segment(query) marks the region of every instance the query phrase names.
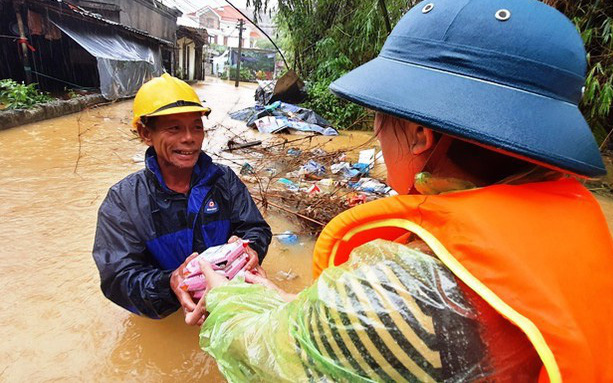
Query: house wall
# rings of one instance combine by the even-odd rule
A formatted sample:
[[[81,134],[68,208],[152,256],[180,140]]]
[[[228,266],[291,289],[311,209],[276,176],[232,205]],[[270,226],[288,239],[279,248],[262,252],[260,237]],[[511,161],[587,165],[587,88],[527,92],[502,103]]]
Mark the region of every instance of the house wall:
[[[194,42],[190,39],[182,38],[176,41],[179,48],[179,60],[178,64],[182,75],[181,77],[186,80],[195,80],[196,58],[196,51]]]
[[[226,65],[227,65],[228,57],[228,51],[225,52],[225,53],[220,56],[216,57],[212,59],[212,73],[218,76],[223,73],[224,73]]]
[[[180,14],[179,10],[174,10],[167,7],[158,2],[142,0],[114,0],[121,9],[120,14],[120,23],[139,29],[143,30],[156,37],[171,41],[175,41],[176,35],[176,21]]]
[[[210,9],[206,11],[199,17],[199,25],[206,28],[219,29],[220,27],[220,19],[218,15]]]
[[[209,8],[203,10],[201,14],[198,17],[198,22],[201,27],[206,28],[209,36],[209,42],[230,47],[238,47],[239,38],[238,40],[239,31],[237,30],[238,21],[236,20],[221,19],[219,15],[213,10]],[[245,47],[250,48],[255,46],[255,39],[251,38],[250,34],[254,27],[247,22],[244,24],[243,39],[242,46]]]

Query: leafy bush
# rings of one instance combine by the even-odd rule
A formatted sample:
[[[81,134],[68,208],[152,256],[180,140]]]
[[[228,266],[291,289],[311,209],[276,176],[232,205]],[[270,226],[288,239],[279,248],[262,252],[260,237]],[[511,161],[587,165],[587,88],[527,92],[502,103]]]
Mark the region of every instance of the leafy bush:
[[[359,130],[372,128],[372,116],[366,109],[358,105],[337,97],[330,92],[328,88],[332,80],[323,80],[312,83],[309,83],[307,88],[308,94],[308,98],[302,105],[317,112],[330,122],[336,127],[340,127],[344,129],[355,129]]]
[[[226,50],[227,49],[226,46],[218,44],[212,43],[211,43],[209,47],[209,49],[210,51],[215,53],[215,55],[219,55],[223,54]]]
[[[38,91],[36,88],[37,84],[33,83],[28,85],[22,83],[18,83],[11,79],[2,79],[0,82],[0,102],[5,105],[6,109],[26,109],[40,103],[44,103],[52,100],[53,98],[46,93]]]
[[[255,75],[248,69],[243,67],[241,67],[240,72],[240,81],[252,81],[255,79]],[[228,79],[227,71],[224,71],[220,76],[221,79],[226,80],[235,80],[236,78],[236,67],[230,67],[230,71],[229,69],[230,75]]]

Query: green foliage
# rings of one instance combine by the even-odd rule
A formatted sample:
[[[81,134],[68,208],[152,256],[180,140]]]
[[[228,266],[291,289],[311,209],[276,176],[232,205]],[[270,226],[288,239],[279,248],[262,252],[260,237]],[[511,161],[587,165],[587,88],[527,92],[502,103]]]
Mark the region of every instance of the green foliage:
[[[240,72],[240,81],[253,81],[255,80],[255,76],[252,72],[252,71],[247,68],[241,67]],[[221,79],[226,80],[235,80],[236,78],[236,67],[230,67],[229,72],[230,75],[228,79],[228,75],[226,70],[220,76]]]
[[[583,114],[592,128],[597,141],[601,143],[613,127],[613,2],[606,0],[544,0],[544,2],[555,7],[569,17],[575,24],[582,37],[586,47],[589,66],[586,80],[584,96],[580,105]]]
[[[11,79],[2,79],[0,82],[0,102],[5,105],[6,109],[26,109],[40,103],[44,103],[52,100],[53,98],[46,93],[41,92],[36,89],[36,83],[26,85],[22,83],[18,83]]]
[[[79,93],[74,90],[75,89],[64,87],[64,91],[70,100],[71,99],[79,97]]]
[[[211,52],[215,52],[217,56],[223,54],[226,50],[227,48],[223,45],[212,43],[211,43],[209,48]]]
[[[267,39],[263,38],[264,39],[260,39],[256,40],[255,47],[261,49],[263,49],[276,50],[276,49],[272,43]]]
[[[332,123],[336,126],[341,126],[346,129],[369,129],[372,127],[370,115],[367,110],[358,105],[339,98],[332,94],[328,88],[332,80],[328,79],[315,82],[308,85],[308,98],[302,105],[317,112],[323,117]]]

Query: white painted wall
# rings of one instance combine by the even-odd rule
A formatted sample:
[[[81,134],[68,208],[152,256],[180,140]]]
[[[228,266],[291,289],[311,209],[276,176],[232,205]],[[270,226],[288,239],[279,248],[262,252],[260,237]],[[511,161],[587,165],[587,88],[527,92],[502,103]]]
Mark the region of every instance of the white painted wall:
[[[182,38],[177,41],[179,48],[179,68],[181,68],[181,71],[184,75],[186,72],[186,66],[184,60],[184,50],[187,49],[188,53],[188,67],[187,80],[193,80],[195,76],[195,62],[196,58],[195,51],[195,46],[194,42],[190,39]]]

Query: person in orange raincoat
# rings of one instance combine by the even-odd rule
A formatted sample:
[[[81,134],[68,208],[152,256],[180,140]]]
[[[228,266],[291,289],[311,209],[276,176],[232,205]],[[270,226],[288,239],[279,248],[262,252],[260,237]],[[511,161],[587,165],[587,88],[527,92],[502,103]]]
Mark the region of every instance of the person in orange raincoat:
[[[246,280],[256,285],[224,281],[202,263],[211,291],[198,305],[211,312],[201,330],[201,347],[215,357],[228,381],[295,381],[596,382],[613,382],[613,299],[613,241],[598,203],[577,180],[606,173],[595,141],[578,108],[586,73],[585,49],[573,24],[556,10],[535,0],[436,0],[415,5],[397,24],[378,57],[336,80],[330,87],[335,94],[376,111],[375,132],[380,141],[388,171],[388,183],[400,194],[358,206],[335,217],[319,236],[313,256],[316,283],[296,296],[287,294],[262,277],[247,273]]]

